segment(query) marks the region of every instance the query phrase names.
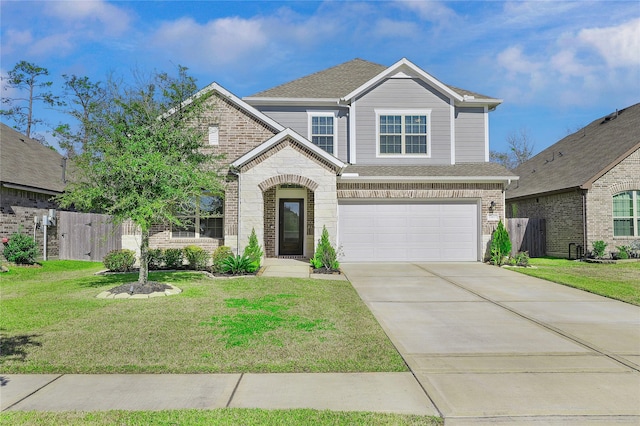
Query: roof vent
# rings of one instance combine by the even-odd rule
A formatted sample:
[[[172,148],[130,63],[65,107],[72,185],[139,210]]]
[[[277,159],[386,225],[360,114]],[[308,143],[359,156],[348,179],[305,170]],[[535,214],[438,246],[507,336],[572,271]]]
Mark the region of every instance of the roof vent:
[[[619,116],[619,112],[617,108],[616,111],[606,116],[601,124],[608,122],[613,120]]]

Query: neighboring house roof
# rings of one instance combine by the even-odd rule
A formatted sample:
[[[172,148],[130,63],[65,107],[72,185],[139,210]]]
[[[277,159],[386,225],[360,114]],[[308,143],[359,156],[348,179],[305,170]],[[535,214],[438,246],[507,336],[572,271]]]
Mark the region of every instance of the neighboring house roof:
[[[640,103],[639,103],[595,120],[585,127],[559,141],[516,168],[513,173],[520,175],[520,180],[508,188],[505,196],[510,199],[544,193],[561,191],[576,188],[589,189],[592,183],[614,167],[624,159],[640,148]]]
[[[63,176],[63,158],[59,153],[35,140],[29,138],[3,123],[0,123],[0,182],[2,186],[39,192],[52,193],[61,193],[65,187]]]
[[[518,179],[518,175],[495,163],[463,163],[454,165],[432,165],[422,166],[418,165],[404,166],[395,165],[390,166],[349,165],[344,169],[341,178],[342,182],[349,179],[358,180],[399,180],[454,181],[458,180],[469,181],[489,181],[510,182]]]
[[[495,106],[503,101],[492,98],[473,92],[444,84],[404,58],[389,67],[359,59],[355,59],[275,87],[244,98],[248,102],[256,103],[267,100],[300,99],[310,100],[315,99],[339,101],[337,100],[347,101],[376,85],[384,79],[405,71],[411,76],[421,78],[459,102],[490,104]]]
[[[282,131],[245,154],[233,162],[230,166],[237,168],[241,167],[267,151],[282,141],[288,138],[292,139],[320,157],[340,170],[347,165],[337,158],[320,148],[288,127]]]

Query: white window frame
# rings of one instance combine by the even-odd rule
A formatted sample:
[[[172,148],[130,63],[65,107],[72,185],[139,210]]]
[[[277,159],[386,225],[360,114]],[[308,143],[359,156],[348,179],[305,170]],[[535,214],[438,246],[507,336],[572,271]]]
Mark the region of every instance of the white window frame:
[[[375,109],[376,121],[376,133],[375,131],[376,138],[375,142],[376,146],[376,157],[383,158],[431,158],[431,109]],[[402,116],[402,131],[401,135],[402,141],[402,153],[397,154],[395,153],[389,154],[380,152],[380,116]],[[406,135],[405,130],[405,116],[426,116],[426,125],[427,131],[426,135],[427,141],[426,154],[405,153],[405,139]]]
[[[640,194],[640,190],[627,190],[625,191],[621,191],[615,194],[613,194],[612,199],[613,237],[617,239],[620,238],[635,238],[640,237],[640,228],[639,224],[640,220],[640,211],[639,204]],[[613,207],[613,203],[615,196],[629,192],[631,193],[632,211],[632,216],[615,216],[615,208]],[[615,235],[615,222],[617,219],[630,220],[632,221],[632,227],[633,231],[632,235]]]
[[[308,120],[308,140],[313,143],[312,122],[314,117],[331,117],[333,120],[333,134],[331,135],[333,138],[333,152],[328,153],[337,156],[338,148],[337,143],[338,145],[337,116],[337,112],[333,111],[321,111],[307,110]]]
[[[210,146],[215,146],[219,145],[219,126],[217,125],[212,125],[208,127],[208,141]]]
[[[217,237],[200,236],[200,221],[201,217],[200,212],[200,200],[196,205],[196,210],[193,215],[177,215],[182,218],[192,219],[193,217],[194,234],[193,236],[174,236],[174,229],[175,225],[171,225],[171,234],[170,239],[210,239],[208,240],[223,239],[224,237],[224,198],[220,196],[216,196],[212,194],[205,193],[201,196],[207,196],[216,197],[220,198],[222,205],[222,214],[214,214],[210,216],[207,216],[207,218],[220,218],[222,223],[221,224],[221,235]]]

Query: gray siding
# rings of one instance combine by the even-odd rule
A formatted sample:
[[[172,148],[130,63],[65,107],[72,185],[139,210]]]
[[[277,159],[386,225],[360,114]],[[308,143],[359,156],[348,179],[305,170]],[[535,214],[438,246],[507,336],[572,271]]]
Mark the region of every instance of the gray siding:
[[[380,165],[403,164],[423,164],[427,165],[444,164],[451,164],[451,116],[449,99],[445,97],[429,86],[418,80],[401,78],[402,79],[388,79],[362,96],[355,102],[356,108],[356,162],[361,165],[376,164]],[[431,158],[396,157],[390,158],[376,157],[377,146],[376,133],[376,118],[375,109],[431,109]]]
[[[484,108],[478,108],[464,107],[462,108],[456,108],[455,121],[455,163],[476,162],[485,162],[485,121]]]
[[[331,112],[337,111],[337,118],[336,122],[337,128],[337,142],[338,150],[337,157],[343,161],[347,162],[348,132],[348,109],[344,108],[340,108],[330,109],[330,108],[270,106],[257,106],[256,108],[285,127],[291,128],[305,138],[309,137],[308,126],[308,111]]]

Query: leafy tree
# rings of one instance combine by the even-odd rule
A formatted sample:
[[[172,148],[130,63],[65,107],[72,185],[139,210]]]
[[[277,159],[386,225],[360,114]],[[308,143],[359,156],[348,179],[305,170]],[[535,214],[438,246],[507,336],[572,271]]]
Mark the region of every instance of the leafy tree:
[[[509,148],[507,152],[490,151],[490,157],[491,161],[502,165],[511,171],[526,161],[532,156],[534,148],[534,144],[527,128],[522,128],[517,132],[512,132],[508,134],[506,140]]]
[[[73,127],[68,124],[60,124],[54,131],[54,136],[58,136],[60,147],[64,149],[68,157],[73,157],[84,150],[92,133],[90,127],[97,117],[99,113],[104,106],[107,99],[107,90],[99,83],[91,82],[88,77],[79,77],[75,75],[70,76],[65,74],[63,77],[65,81],[64,85],[65,95],[67,99],[66,105],[71,106],[65,112],[77,121],[77,126]]]
[[[86,149],[74,159],[74,170],[67,191],[58,198],[63,207],[74,206],[81,211],[99,211],[112,215],[116,224],[130,219],[139,227],[141,234],[139,283],[143,285],[148,282],[148,257],[150,229],[153,224],[164,223],[185,226],[184,219],[179,217],[179,213],[194,205],[203,192],[222,195],[222,181],[215,170],[219,157],[201,149],[205,134],[194,123],[198,122],[204,98],[184,99],[195,90],[195,80],[187,74],[187,68],[179,67],[177,78],[164,74],[155,74],[150,82],[130,87],[120,83],[109,83],[109,103],[91,119]]]
[[[53,84],[51,81],[40,81],[42,76],[49,76],[49,71],[35,64],[27,62],[23,60],[17,63],[12,70],[8,71],[6,78],[7,82],[5,90],[9,88],[17,89],[21,94],[16,97],[3,97],[1,102],[9,108],[0,110],[0,114],[9,118],[14,121],[16,129],[24,133],[27,137],[31,138],[32,129],[36,124],[44,123],[44,120],[34,117],[34,102],[38,101],[50,106],[59,106],[63,105],[58,96],[54,96],[52,92],[48,90]]]
[[[511,252],[512,246],[508,232],[504,226],[502,220],[500,220],[495,231],[493,232],[490,249],[491,251],[491,261],[498,266],[502,265]]]

